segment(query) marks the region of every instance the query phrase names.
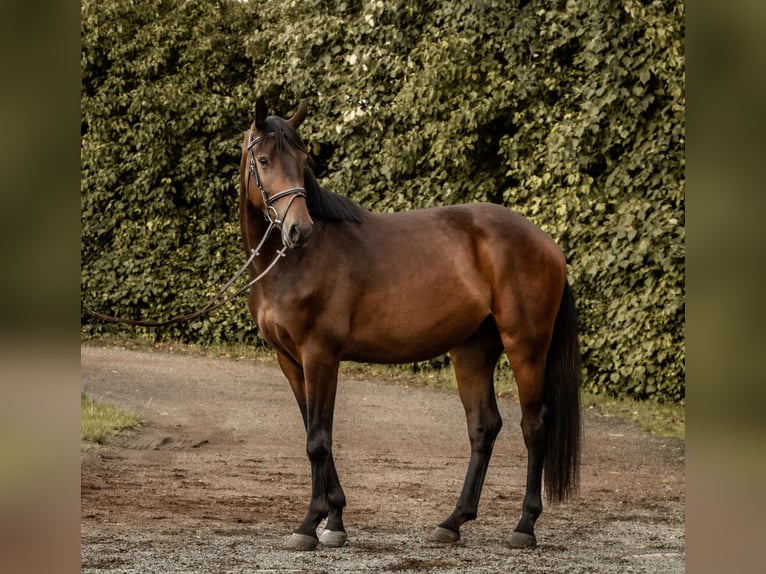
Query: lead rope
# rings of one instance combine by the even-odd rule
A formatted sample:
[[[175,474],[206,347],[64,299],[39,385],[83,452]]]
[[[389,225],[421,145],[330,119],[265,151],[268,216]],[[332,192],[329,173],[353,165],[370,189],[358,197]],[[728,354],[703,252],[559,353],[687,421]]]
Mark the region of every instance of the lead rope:
[[[192,313],[162,321],[146,321],[116,317],[98,313],[83,305],[84,311],[89,315],[107,322],[128,324],[136,326],[155,327],[162,327],[180,323],[191,320],[203,314],[218,308],[239,296],[265,277],[282,257],[285,257],[287,248],[283,245],[276,253],[274,258],[264,270],[244,286],[232,294],[224,296],[226,292],[230,287],[248,268],[253,261],[259,254],[275,225],[271,222],[256,249],[251,249],[251,253],[246,262],[204,307]]]
[[[223,296],[236,279],[240,277],[259,254],[261,249],[275,227],[280,229],[283,221],[297,196],[306,198],[305,188],[292,188],[281,191],[269,197],[262,185],[256,164],[253,149],[254,145],[266,137],[273,137],[273,133],[253,139],[251,131],[247,148],[250,155],[248,175],[246,185],[249,189],[250,175],[254,177],[257,186],[262,195],[266,209],[264,215],[268,222],[268,226],[264,235],[256,248],[251,250],[251,254],[245,263],[234,275],[204,307],[192,313],[163,321],[146,321],[122,318],[101,314],[94,311],[83,305],[83,309],[87,314],[107,322],[128,324],[136,326],[159,327],[181,323],[195,318],[205,313],[218,308],[242,294],[266,276],[276,264],[279,259],[286,256],[287,247],[283,244],[282,248],[277,251],[274,258],[261,273],[236,292],[227,296]],[[279,199],[288,195],[292,195],[281,219],[273,203]]]

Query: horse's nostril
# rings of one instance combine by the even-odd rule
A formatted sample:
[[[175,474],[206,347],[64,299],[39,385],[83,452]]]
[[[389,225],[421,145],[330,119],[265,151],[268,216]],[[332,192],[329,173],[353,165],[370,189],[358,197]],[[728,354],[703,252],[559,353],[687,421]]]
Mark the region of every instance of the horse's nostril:
[[[289,229],[287,234],[287,238],[289,242],[292,246],[299,246],[304,245],[308,237],[311,234],[306,232],[306,230],[299,225],[294,223]]]
[[[304,246],[310,238],[313,232],[314,226],[312,221],[310,223],[302,225],[298,223],[292,224],[284,228],[283,235],[283,240],[287,246],[291,247],[291,248]]]
[[[288,235],[289,239],[292,244],[297,244],[301,237],[301,233],[298,225],[292,225],[289,231]]]

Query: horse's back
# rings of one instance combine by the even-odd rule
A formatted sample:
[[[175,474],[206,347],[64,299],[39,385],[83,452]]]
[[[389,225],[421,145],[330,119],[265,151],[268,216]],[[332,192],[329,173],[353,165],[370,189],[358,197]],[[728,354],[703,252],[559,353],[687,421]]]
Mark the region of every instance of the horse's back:
[[[535,283],[536,279],[549,280],[548,274],[557,275],[560,282],[566,274],[566,262],[562,251],[550,236],[527,218],[512,210],[500,205],[489,203],[469,203],[380,216],[378,225],[382,233],[389,236],[393,235],[411,241],[411,251],[426,250],[434,254],[441,254],[441,259],[431,260],[433,265],[441,265],[448,269],[451,262],[470,274],[472,265],[487,280],[497,284],[511,284],[517,282]]]

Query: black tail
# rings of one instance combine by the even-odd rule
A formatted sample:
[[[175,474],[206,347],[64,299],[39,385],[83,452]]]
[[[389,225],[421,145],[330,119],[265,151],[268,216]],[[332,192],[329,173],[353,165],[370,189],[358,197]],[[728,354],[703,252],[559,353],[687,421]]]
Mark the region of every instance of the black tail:
[[[548,500],[555,502],[564,500],[577,491],[579,478],[581,426],[579,393],[582,379],[580,350],[578,340],[577,318],[573,294],[570,285],[566,282],[561,303],[555,323],[551,344],[547,355],[544,394],[544,399],[547,409],[546,419],[547,439],[544,463],[545,492]]]

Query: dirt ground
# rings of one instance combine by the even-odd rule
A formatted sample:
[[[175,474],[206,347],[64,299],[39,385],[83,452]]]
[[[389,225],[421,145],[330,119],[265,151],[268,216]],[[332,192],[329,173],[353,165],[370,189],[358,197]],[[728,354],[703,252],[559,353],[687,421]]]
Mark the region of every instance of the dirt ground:
[[[350,542],[343,548],[300,553],[281,548],[305,514],[311,486],[300,414],[288,386],[275,363],[262,360],[238,360],[84,345],[81,349],[81,386],[90,396],[138,411],[145,424],[81,455],[81,556],[83,573],[250,573],[463,572],[680,573],[685,570],[684,489],[684,442],[652,436],[621,420],[586,411],[580,495],[567,503],[546,506],[536,528],[538,548],[523,551],[508,549],[506,542],[519,517],[524,488],[526,455],[519,427],[519,408],[509,397],[498,400],[504,423],[488,473],[477,521],[464,525],[460,543],[447,547],[427,543],[428,532],[451,512],[463,483],[469,452],[463,409],[455,392],[341,374],[335,417],[335,460],[348,502],[344,516]]]

